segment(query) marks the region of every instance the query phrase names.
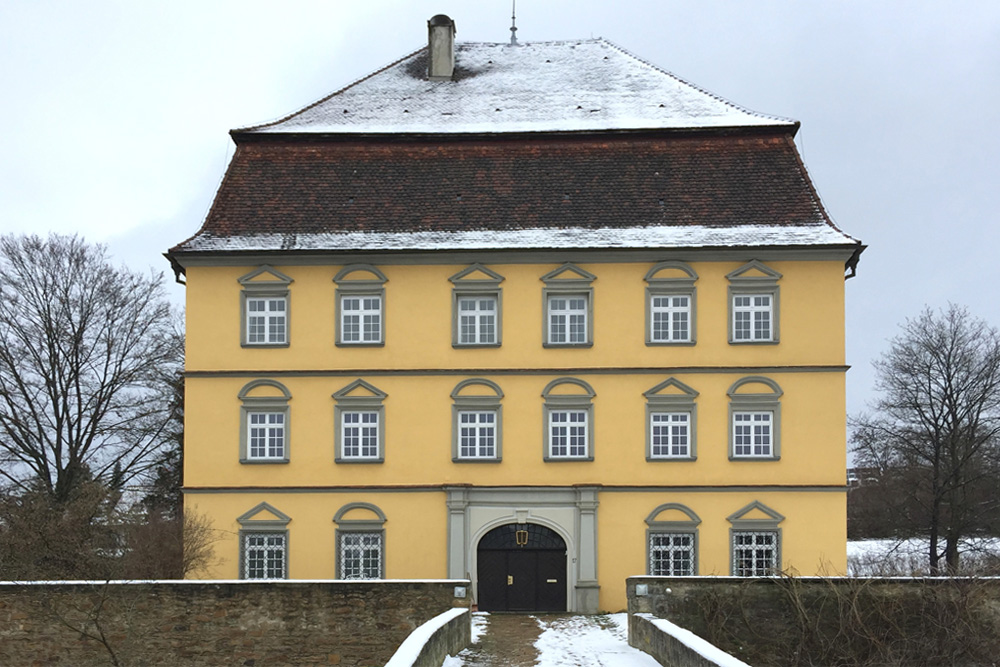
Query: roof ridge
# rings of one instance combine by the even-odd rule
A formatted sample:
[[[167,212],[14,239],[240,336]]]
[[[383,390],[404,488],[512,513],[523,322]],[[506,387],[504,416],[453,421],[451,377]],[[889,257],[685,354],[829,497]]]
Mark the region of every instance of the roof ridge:
[[[323,103],[348,89],[393,67],[427,49],[426,45],[422,46],[401,57],[358,78],[328,94],[310,103],[295,111],[270,121],[231,130],[231,132],[238,132],[253,131],[277,125],[287,121]]]
[[[799,122],[793,118],[763,113],[738,104],[664,68],[636,55],[630,51],[608,39],[598,38],[603,43],[640,63],[665,75],[734,109],[751,115],[760,118],[792,123],[798,126]]]

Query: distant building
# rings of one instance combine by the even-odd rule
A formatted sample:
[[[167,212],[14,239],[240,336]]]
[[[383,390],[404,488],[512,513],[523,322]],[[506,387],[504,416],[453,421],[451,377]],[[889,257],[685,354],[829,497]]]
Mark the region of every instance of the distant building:
[[[765,575],[789,567],[804,575],[846,568],[844,278],[853,273],[863,246],[831,223],[794,146],[798,122],[742,109],[600,39],[516,45],[453,42],[454,23],[440,15],[428,22],[430,45],[277,122],[232,131],[237,149],[202,229],[167,254],[187,285],[185,503],[228,535],[215,549],[221,563],[206,576],[229,578],[468,578],[483,609],[592,611],[624,607],[624,578],[637,574]]]

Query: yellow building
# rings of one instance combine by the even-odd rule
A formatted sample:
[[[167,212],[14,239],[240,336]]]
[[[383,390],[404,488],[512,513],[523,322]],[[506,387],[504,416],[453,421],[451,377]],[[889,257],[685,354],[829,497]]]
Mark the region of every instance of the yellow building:
[[[185,507],[207,517],[223,533],[212,578],[469,578],[482,609],[599,611],[624,607],[624,578],[635,574],[766,575],[781,569],[809,575],[846,569],[844,285],[864,246],[831,224],[793,144],[798,122],[748,111],[701,90],[603,40],[515,45],[453,42],[453,22],[439,15],[429,22],[429,46],[275,123],[232,131],[237,150],[202,229],[167,254],[187,286]]]

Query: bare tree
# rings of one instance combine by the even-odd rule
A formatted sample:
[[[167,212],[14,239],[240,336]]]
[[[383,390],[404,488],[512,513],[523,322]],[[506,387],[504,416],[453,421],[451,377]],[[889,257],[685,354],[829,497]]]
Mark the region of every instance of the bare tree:
[[[994,527],[998,509],[995,487],[1000,449],[1000,335],[996,329],[973,317],[962,307],[952,305],[938,314],[929,309],[902,325],[902,334],[891,341],[891,347],[876,363],[878,398],[875,416],[858,419],[854,434],[855,451],[860,465],[875,467],[882,471],[882,480],[895,480],[897,518],[901,525],[928,535],[930,572],[938,574],[942,555],[949,571],[958,571],[961,540]]]
[[[78,237],[51,236],[46,239],[35,236],[0,236],[0,389],[0,477],[22,491],[43,491],[58,501],[68,500],[77,486],[90,479],[118,487],[146,471],[170,424],[170,380],[182,361],[182,343],[172,325],[171,309],[163,293],[161,274],[144,275],[112,265],[103,247],[88,244]]]

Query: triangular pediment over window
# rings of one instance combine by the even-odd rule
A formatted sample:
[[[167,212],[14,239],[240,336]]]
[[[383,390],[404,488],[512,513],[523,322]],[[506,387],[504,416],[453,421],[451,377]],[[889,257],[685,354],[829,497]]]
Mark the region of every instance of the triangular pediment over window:
[[[772,524],[776,525],[784,520],[785,517],[762,503],[758,501],[753,501],[728,517],[727,520],[731,523],[737,523],[756,522]]]
[[[265,286],[270,287],[279,286],[286,286],[291,283],[293,279],[268,265],[262,265],[256,269],[242,276],[237,281],[244,286]]]
[[[268,524],[285,525],[291,521],[290,517],[266,502],[262,502],[236,519],[242,525],[253,525]]]
[[[700,393],[689,386],[675,378],[671,377],[658,384],[646,391],[643,395],[648,398],[674,398],[693,399],[697,397]]]
[[[504,276],[479,263],[474,263],[450,277],[449,280],[457,286],[468,285],[487,285],[496,286],[505,280]]]
[[[542,276],[540,279],[548,284],[557,283],[582,283],[589,284],[596,280],[596,276],[572,263],[569,261],[556,269]]]
[[[337,400],[350,399],[374,399],[381,400],[386,398],[387,394],[373,385],[359,378],[333,394],[333,398]]]
[[[737,269],[731,272],[726,276],[729,281],[735,282],[773,283],[782,278],[782,274],[769,267],[757,260],[752,260]]]

